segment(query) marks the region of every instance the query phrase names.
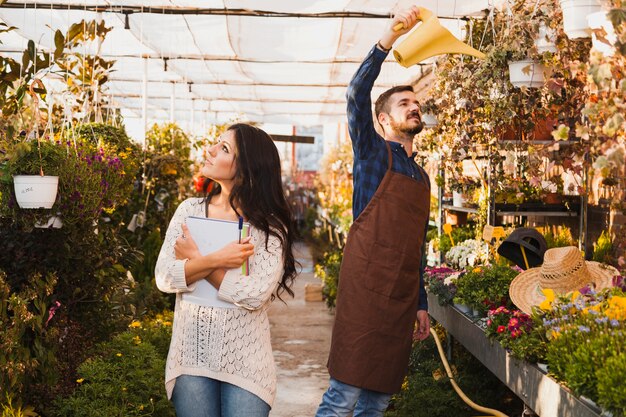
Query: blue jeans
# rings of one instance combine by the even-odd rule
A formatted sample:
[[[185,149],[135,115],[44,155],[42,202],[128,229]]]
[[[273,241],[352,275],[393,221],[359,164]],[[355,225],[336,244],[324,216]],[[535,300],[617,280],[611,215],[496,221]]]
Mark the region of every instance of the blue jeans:
[[[177,378],[172,395],[172,399],[176,412],[177,417],[267,417],[271,407],[257,396],[242,388],[225,382],[201,376],[182,375]]]
[[[330,380],[330,386],[323,396],[322,401],[316,413],[316,417],[341,417],[348,416],[354,411],[353,417],[378,417],[382,416],[388,405],[392,395],[360,388],[340,382],[331,377]]]

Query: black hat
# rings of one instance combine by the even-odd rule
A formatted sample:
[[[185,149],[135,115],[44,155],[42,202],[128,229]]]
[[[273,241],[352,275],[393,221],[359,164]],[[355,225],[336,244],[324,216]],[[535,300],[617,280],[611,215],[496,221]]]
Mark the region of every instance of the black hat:
[[[500,255],[510,260],[524,270],[541,265],[543,261],[544,254],[547,248],[547,243],[543,235],[533,228],[517,228],[504,240],[497,250]],[[528,265],[526,265],[524,258],[524,252],[528,261]],[[522,246],[524,249],[522,254]]]

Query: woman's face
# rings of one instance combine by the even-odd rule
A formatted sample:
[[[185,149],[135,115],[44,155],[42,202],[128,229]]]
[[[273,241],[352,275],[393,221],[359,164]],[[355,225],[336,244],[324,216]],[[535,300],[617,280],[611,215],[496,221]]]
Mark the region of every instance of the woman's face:
[[[206,151],[205,163],[201,170],[201,174],[218,182],[223,184],[233,180],[236,173],[236,162],[235,160],[236,146],[235,132],[230,130],[223,133],[216,144],[207,148]]]

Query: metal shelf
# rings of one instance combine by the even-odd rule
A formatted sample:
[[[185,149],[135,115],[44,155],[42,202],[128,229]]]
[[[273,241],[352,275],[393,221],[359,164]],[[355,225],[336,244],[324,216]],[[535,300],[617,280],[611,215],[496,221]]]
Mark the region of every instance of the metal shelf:
[[[495,213],[496,216],[518,216],[522,217],[535,216],[558,217],[578,217],[578,213],[569,211],[500,211],[496,210]]]
[[[476,208],[464,207],[455,206],[447,204],[443,204],[441,207],[448,210],[460,212],[471,213],[476,213],[479,211]]]
[[[445,327],[448,332],[455,338],[474,356],[480,361],[498,378],[505,384],[529,407],[541,417],[600,417],[602,411],[592,407],[577,397],[569,390],[541,371],[536,365],[513,358],[499,343],[490,341],[482,329],[466,316],[453,307],[439,305],[437,297],[429,293],[428,298],[430,316]]]

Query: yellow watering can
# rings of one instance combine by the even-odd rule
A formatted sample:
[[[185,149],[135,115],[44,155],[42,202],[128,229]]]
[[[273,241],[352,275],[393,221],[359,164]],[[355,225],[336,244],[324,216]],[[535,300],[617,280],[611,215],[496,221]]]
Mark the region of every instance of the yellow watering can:
[[[420,19],[422,22],[393,52],[395,58],[403,67],[408,67],[418,63],[430,57],[442,54],[453,53],[459,53],[474,56],[483,59],[486,55],[459,40],[451,33],[446,28],[441,25],[437,17],[430,10],[419,7]],[[402,22],[393,27],[395,31],[400,30],[403,26]]]

